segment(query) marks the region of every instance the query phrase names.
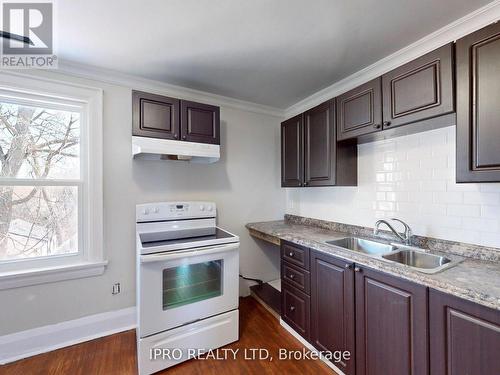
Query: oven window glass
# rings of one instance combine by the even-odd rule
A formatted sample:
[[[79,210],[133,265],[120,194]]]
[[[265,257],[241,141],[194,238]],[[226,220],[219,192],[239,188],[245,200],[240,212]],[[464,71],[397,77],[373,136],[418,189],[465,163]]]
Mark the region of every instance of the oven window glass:
[[[170,309],[185,305],[194,303],[222,295],[222,280],[223,260],[212,261],[194,264],[187,264],[172,268],[163,269],[163,310]]]

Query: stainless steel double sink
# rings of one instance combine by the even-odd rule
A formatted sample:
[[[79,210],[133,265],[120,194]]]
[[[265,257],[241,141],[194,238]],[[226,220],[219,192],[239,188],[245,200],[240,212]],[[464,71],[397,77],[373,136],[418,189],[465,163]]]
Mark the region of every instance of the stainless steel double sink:
[[[375,258],[380,258],[407,266],[424,273],[433,274],[458,264],[463,259],[453,259],[443,256],[428,253],[425,250],[401,244],[391,243],[386,243],[355,237],[347,237],[335,240],[326,241],[327,244],[333,245],[353,251],[362,253]]]

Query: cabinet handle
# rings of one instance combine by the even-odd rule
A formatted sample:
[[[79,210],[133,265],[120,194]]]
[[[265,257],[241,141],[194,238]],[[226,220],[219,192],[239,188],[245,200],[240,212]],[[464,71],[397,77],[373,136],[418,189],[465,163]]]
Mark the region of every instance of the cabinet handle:
[[[352,264],[346,264],[345,267],[347,269],[352,269],[353,268]]]
[[[296,309],[295,308],[294,306],[290,306],[289,310],[292,312]]]
[[[289,254],[290,257],[293,257],[294,255],[293,251],[292,253],[291,251]]]
[[[308,184],[307,180],[306,183],[305,181],[303,185],[305,186],[309,185]]]
[[[174,138],[177,139],[178,139],[178,134],[174,134]]]
[[[182,136],[182,139],[185,140],[188,138],[186,136]]]
[[[383,124],[385,126],[390,126],[391,124],[391,122],[389,121],[384,121]]]
[[[289,278],[293,280],[294,279],[294,275],[292,273],[291,275],[290,273]]]
[[[381,124],[375,124],[372,126],[376,129],[380,129],[381,128]]]
[[[354,266],[354,271],[357,272],[362,272],[362,269],[361,268],[356,266],[355,268]]]

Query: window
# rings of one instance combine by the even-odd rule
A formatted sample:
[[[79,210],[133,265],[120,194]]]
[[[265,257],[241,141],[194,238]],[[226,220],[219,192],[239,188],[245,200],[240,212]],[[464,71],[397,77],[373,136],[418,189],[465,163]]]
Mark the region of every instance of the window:
[[[49,274],[58,274],[56,279],[61,279],[61,272],[70,272],[69,278],[86,275],[85,268],[95,274],[103,273],[104,264],[102,251],[102,202],[101,117],[98,109],[101,95],[98,90],[18,77],[14,80],[18,86],[21,82],[24,87],[13,87],[8,84],[12,76],[1,74],[0,79],[0,290],[3,281],[8,280],[7,287],[37,283],[33,278],[33,273],[44,274],[41,282],[54,280]],[[16,283],[22,275],[30,274],[30,282]],[[1,86],[2,81],[7,81],[6,87]]]

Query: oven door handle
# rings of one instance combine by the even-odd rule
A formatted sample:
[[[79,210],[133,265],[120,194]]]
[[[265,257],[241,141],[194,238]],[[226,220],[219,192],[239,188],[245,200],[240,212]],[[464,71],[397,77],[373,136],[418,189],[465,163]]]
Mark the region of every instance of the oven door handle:
[[[140,256],[140,263],[150,263],[157,262],[174,260],[176,259],[189,258],[197,256],[201,256],[227,252],[239,249],[239,242],[237,243],[233,243],[221,245],[217,245],[191,249],[180,251],[173,251],[166,253],[143,255]]]

